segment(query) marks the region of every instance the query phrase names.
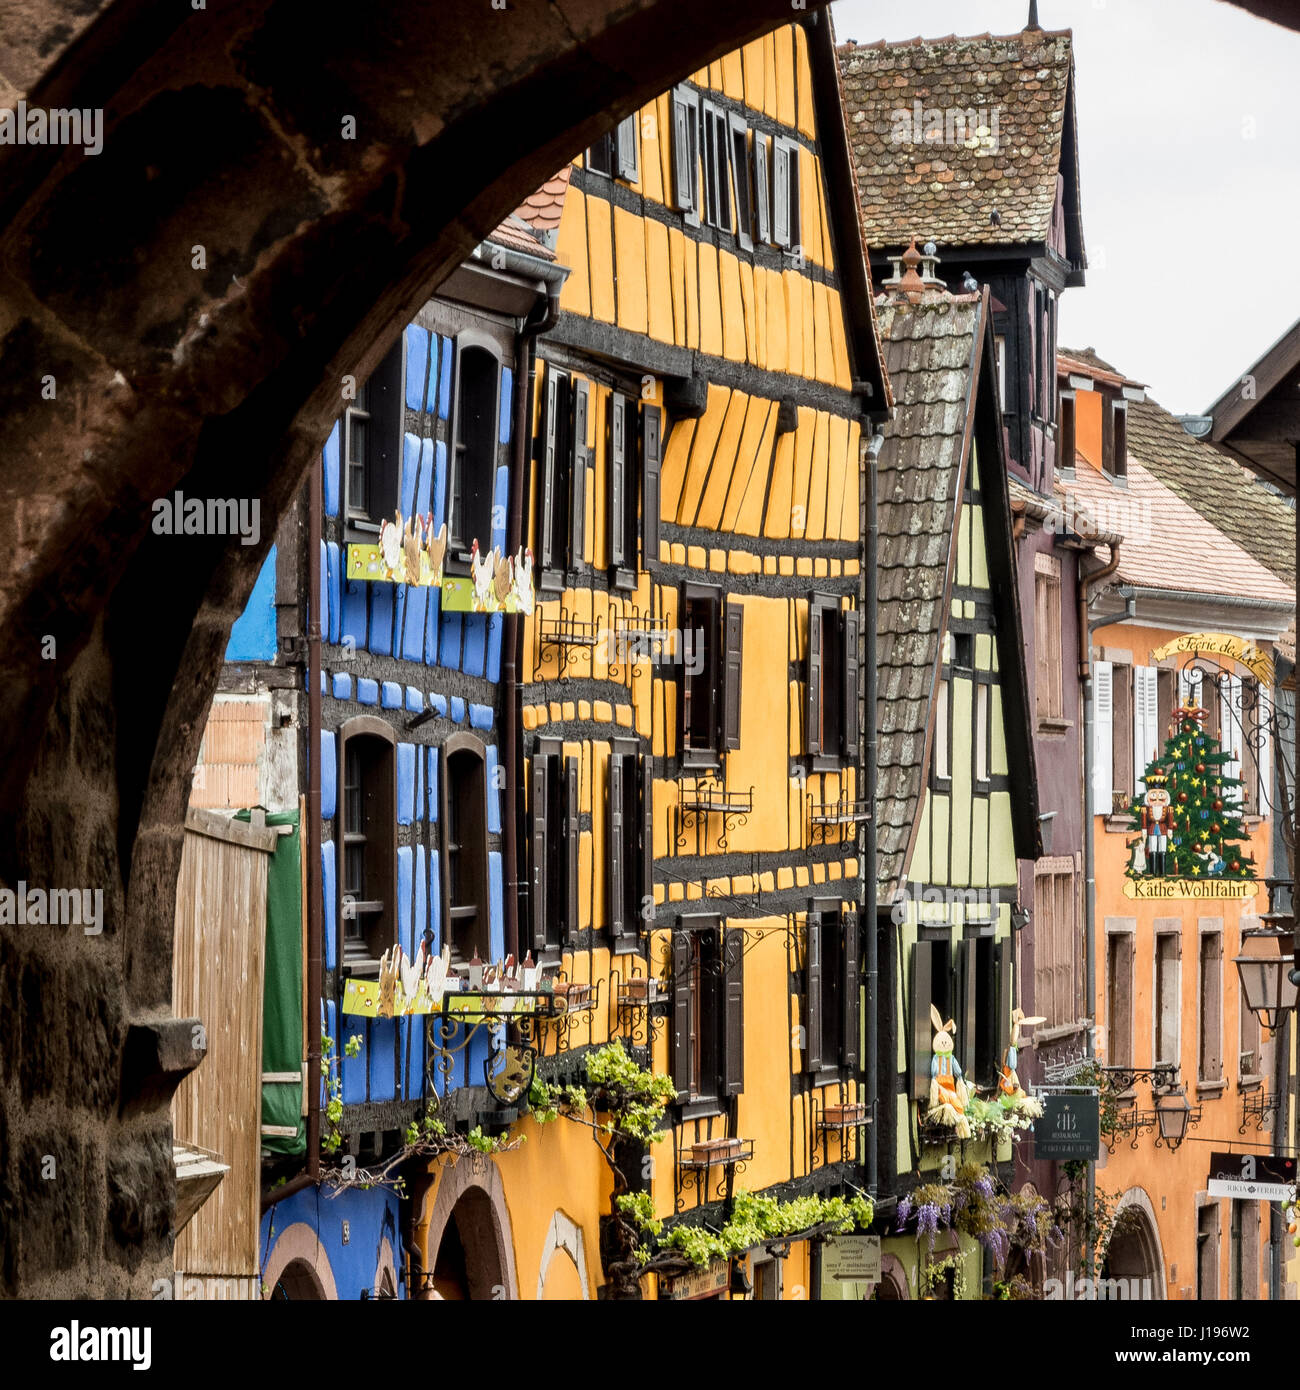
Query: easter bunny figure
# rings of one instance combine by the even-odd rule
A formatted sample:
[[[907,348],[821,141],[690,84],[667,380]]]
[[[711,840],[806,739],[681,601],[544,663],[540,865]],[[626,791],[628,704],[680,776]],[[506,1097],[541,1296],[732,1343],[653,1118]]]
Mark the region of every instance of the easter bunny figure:
[[[1010,1043],[1004,1055],[998,1082],[998,1101],[1005,1110],[1017,1111],[1032,1118],[1042,1116],[1042,1106],[1039,1101],[1027,1095],[1022,1088],[1016,1071],[1022,1026],[1032,1026],[1046,1022],[1045,1017],[1027,1017],[1018,1006],[1012,1013]]]
[[[957,1139],[968,1139],[972,1135],[965,1115],[969,1098],[961,1066],[953,1054],[953,1020],[944,1022],[937,1008],[931,1004],[931,1016],[935,1033],[931,1066],[930,1107],[926,1117],[929,1122],[954,1128]]]

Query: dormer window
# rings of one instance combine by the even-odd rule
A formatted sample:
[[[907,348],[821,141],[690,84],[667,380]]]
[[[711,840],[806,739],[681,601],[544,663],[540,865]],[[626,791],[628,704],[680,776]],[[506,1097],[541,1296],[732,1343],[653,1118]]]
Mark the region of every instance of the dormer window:
[[[1127,401],[1103,397],[1103,413],[1102,466],[1105,473],[1117,480],[1127,479]]]

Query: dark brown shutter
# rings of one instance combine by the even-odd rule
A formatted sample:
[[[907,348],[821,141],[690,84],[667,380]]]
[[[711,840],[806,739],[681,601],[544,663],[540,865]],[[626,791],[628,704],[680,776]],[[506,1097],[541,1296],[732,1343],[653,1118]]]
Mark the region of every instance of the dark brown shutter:
[[[860,944],[859,919],[856,912],[848,910],[843,919],[843,958],[844,962],[842,1064],[848,1068],[855,1068],[859,1065],[860,999]]]
[[[911,983],[912,1099],[923,1101],[928,1099],[931,1078],[930,1067],[933,1054],[933,1030],[930,1012],[933,1001],[933,977],[934,957],[933,942],[919,939],[912,947]]]
[[[967,1078],[973,1078],[976,1060],[978,1004],[977,950],[975,940],[963,940],[958,943],[957,959],[958,971],[958,1006],[956,1014],[957,1035],[954,1039],[958,1059]]]
[[[608,765],[607,816],[606,848],[607,852],[607,875],[609,894],[609,922],[612,939],[617,942],[628,932],[629,927],[625,919],[625,892],[624,875],[628,868],[624,861],[624,791],[625,757],[619,754],[611,754]]]
[[[547,756],[535,752],[531,764],[531,794],[530,811],[532,854],[531,902],[533,952],[538,956],[547,949],[546,899],[547,839],[547,793],[548,785]],[[444,864],[443,873],[448,872]]]
[[[616,169],[619,177],[635,182],[639,176],[637,133],[638,116],[634,114],[626,118],[618,124],[616,135],[617,157]]]
[[[842,756],[847,760],[855,760],[859,734],[858,710],[859,704],[859,650],[860,616],[857,611],[850,610],[842,614],[843,628],[843,654],[842,724],[843,736]],[[864,794],[860,788],[857,794],[860,798]]]
[[[588,466],[587,428],[590,403],[590,384],[584,381],[574,381],[573,386],[572,459],[571,548],[571,566],[576,566],[582,561],[584,552],[586,511],[585,506]]]
[[[634,932],[649,928],[653,922],[654,845],[653,834],[653,766],[650,754],[645,754],[641,760],[641,837],[640,894],[637,907],[639,920],[628,928]]]
[[[770,205],[768,149],[768,138],[756,130],[754,136],[755,207],[757,218],[757,237],[761,243],[770,243]]]
[[[673,1076],[677,1089],[676,1098],[680,1103],[689,1100],[691,1004],[691,993],[699,987],[699,981],[692,977],[691,966],[692,960],[690,936],[678,927],[672,938],[673,1004],[673,1045],[672,1060]]]
[[[823,1067],[822,1046],[823,1029],[822,988],[822,918],[820,912],[810,909],[807,914],[806,938],[805,999],[806,1004],[804,1062],[804,1071],[817,1072]]]
[[[556,482],[556,453],[559,424],[558,419],[560,375],[547,363],[545,374],[542,435],[543,441],[541,464],[542,504],[539,543],[539,565],[544,570],[555,566],[559,561],[553,552],[554,519],[557,500],[555,496]]]
[[[719,926],[723,946],[725,1007],[723,1094],[728,1097],[742,1094],[744,1087],[744,1022],[743,955],[744,931],[739,929],[728,931]]]
[[[626,436],[625,396],[615,391],[610,398],[608,470],[607,498],[608,502],[609,562],[611,567],[625,568],[628,564],[628,539],[626,535],[626,504],[625,500],[627,443]]]
[[[723,747],[729,751],[740,747],[743,650],[744,607],[734,600],[728,600],[725,607],[725,652],[723,676]]]
[[[808,613],[808,641],[805,720],[806,724],[806,751],[810,754],[822,753],[821,736],[822,630],[824,615],[816,600],[810,598]]]
[[[580,832],[579,827],[580,804],[579,795],[579,761],[575,756],[565,760],[564,810],[565,820],[565,925],[568,936],[576,935],[579,929],[579,877],[578,873]]]
[[[648,570],[658,562],[660,539],[660,482],[662,449],[661,440],[662,417],[660,407],[647,405],[642,408],[642,461],[641,484],[642,568]]]
[[[773,208],[772,225],[773,229],[772,240],[778,246],[789,247],[791,235],[790,216],[790,148],[778,137],[773,144],[773,164],[772,197]]]
[[[678,638],[679,650],[673,673],[678,689],[677,713],[677,747],[679,756],[683,755],[690,742],[689,738],[694,712],[692,706],[692,681],[687,671],[687,641],[691,644],[690,657],[693,663],[707,653],[708,647],[702,649],[700,639],[689,624],[694,613],[683,593],[679,608],[682,618]]]
[[[994,1073],[1000,1068],[1003,1048],[1010,1043],[1010,1023],[1013,1004],[1013,982],[1011,941],[1003,940],[995,944],[997,1017],[994,1023]]]

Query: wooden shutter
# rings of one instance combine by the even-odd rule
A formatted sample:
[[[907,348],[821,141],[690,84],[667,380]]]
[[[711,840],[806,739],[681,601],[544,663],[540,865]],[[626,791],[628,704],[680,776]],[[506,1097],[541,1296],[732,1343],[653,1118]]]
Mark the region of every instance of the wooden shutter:
[[[531,763],[531,787],[530,810],[532,857],[531,903],[533,951],[539,957],[547,948],[546,893],[547,839],[548,759],[546,755],[534,753]]]
[[[806,920],[805,1019],[804,1071],[817,1072],[823,1067],[822,1044],[823,1031],[822,942],[822,919],[820,911],[810,908]]]
[[[568,935],[575,935],[579,928],[578,886],[579,836],[579,765],[577,757],[569,757],[565,764],[565,899],[565,924]]]
[[[1253,695],[1256,702],[1255,722],[1259,731],[1259,746],[1254,755],[1257,765],[1257,777],[1258,795],[1252,807],[1256,814],[1263,816],[1270,814],[1272,803],[1272,762],[1274,754],[1268,709],[1263,702],[1276,699],[1276,692],[1260,686],[1258,682],[1253,682]]]
[[[773,241],[778,246],[789,248],[791,235],[790,216],[790,172],[791,156],[789,147],[777,137],[773,145],[772,215]]]
[[[1093,728],[1092,773],[1094,814],[1107,815],[1111,812],[1113,784],[1113,718],[1114,712],[1113,667],[1110,661],[1095,661],[1093,665]],[[1091,834],[1091,827],[1085,827],[1085,833]]]
[[[640,798],[641,823],[640,840],[641,855],[639,893],[637,905],[637,921],[629,925],[629,931],[635,934],[643,928],[648,929],[653,921],[644,916],[647,910],[647,899],[653,899],[654,870],[653,801],[653,766],[650,754],[644,754],[641,759],[640,775],[641,779]]]
[[[691,968],[692,960],[690,936],[679,928],[672,936],[673,1004],[673,1076],[677,1089],[676,1098],[679,1103],[689,1099],[690,1055],[691,1040],[692,992],[700,987],[700,981],[692,976]]]
[[[738,243],[742,250],[753,251],[752,231],[753,217],[750,166],[748,155],[748,129],[742,116],[732,111],[727,117],[736,200],[736,229]]]
[[[728,931],[719,926],[725,970],[724,979],[724,1037],[723,1094],[728,1097],[742,1094],[744,1087],[744,1020],[743,955],[744,931],[739,929]]]
[[[822,753],[821,732],[821,703],[823,628],[824,614],[814,597],[809,600],[808,623],[808,640],[805,719],[806,723],[806,751],[810,754]]]
[[[843,629],[842,660],[843,667],[842,710],[842,756],[847,760],[853,760],[856,755],[859,736],[858,712],[859,698],[859,670],[860,614],[853,609],[841,614]]]
[[[626,118],[618,124],[616,135],[616,169],[619,177],[632,181],[639,180],[639,166],[637,132],[638,114]]]
[[[677,88],[672,95],[673,127],[674,203],[684,213],[687,225],[699,226],[697,149],[698,111],[698,96],[687,88]]]
[[[545,371],[543,406],[541,477],[542,491],[541,524],[539,540],[539,564],[543,570],[554,567],[558,562],[553,550],[554,521],[556,504],[556,456],[558,433],[558,415],[562,375],[547,363]]]
[[[1200,934],[1201,1000],[1201,1032],[1198,1080],[1215,1081],[1222,1079],[1222,935],[1216,932],[1204,932]]]
[[[849,911],[843,917],[843,959],[844,963],[843,1002],[842,1065],[849,1069],[859,1066],[860,1046],[860,943],[859,918],[857,912]]]
[[[589,450],[587,444],[587,435],[590,404],[590,385],[587,381],[574,381],[572,390],[573,408],[571,440],[572,446],[572,475],[571,526],[570,530],[571,564],[575,566],[585,558],[585,532]]]
[[[646,405],[642,408],[641,451],[641,496],[642,568],[648,570],[658,562],[660,539],[660,485],[662,446],[661,436],[662,416],[659,406]]]
[[[606,839],[607,861],[607,877],[609,888],[609,919],[612,938],[616,942],[626,934],[629,928],[625,920],[625,873],[630,866],[625,865],[623,834],[625,757],[614,753],[609,759],[608,770],[607,832]]]
[[[1158,673],[1155,667],[1133,667],[1134,686],[1134,752],[1135,790],[1139,796],[1145,791],[1144,775],[1147,765],[1161,749],[1162,744],[1159,738],[1159,710]]]
[[[743,652],[743,606],[734,600],[728,600],[725,607],[725,651],[723,677],[723,747],[729,751],[740,747]]]
[[[607,478],[609,563],[611,567],[624,568],[629,565],[625,499],[626,477],[626,420],[625,413],[626,397],[615,391],[610,397],[608,471]]]
[[[978,998],[977,951],[975,940],[963,940],[958,943],[958,1007],[956,1016],[957,1034],[954,1040],[957,1050],[957,1057],[968,1079],[973,1076],[977,1047]]]
[[[770,243],[770,195],[769,184],[768,137],[755,130],[753,143],[754,159],[756,226],[758,240],[763,243]]]
[[[1228,776],[1240,780],[1243,772],[1241,753],[1248,738],[1248,718],[1244,706],[1241,677],[1230,675],[1226,679],[1228,687],[1228,707],[1231,717],[1225,724],[1225,736],[1223,742],[1223,750],[1234,755],[1223,767]],[[1234,796],[1240,796],[1240,789],[1232,789]]]
[[[928,1100],[931,1079],[930,1068],[933,1051],[933,1031],[930,1013],[933,997],[934,950],[932,941],[918,940],[913,944],[910,976],[911,984],[911,1020],[912,1099],[920,1101]]]

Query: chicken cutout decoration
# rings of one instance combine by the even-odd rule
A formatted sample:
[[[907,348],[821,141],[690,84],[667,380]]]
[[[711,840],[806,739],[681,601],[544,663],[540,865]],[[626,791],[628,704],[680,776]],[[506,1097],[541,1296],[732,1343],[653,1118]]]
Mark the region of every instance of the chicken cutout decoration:
[[[481,552],[476,539],[471,547],[469,576],[447,575],[442,580],[442,609],[448,612],[492,613],[496,612],[531,614],[535,609],[532,549],[521,548],[514,557],[505,556],[495,547],[488,553]]]
[[[930,1012],[935,1034],[932,1046],[931,1081],[927,1122],[954,1129],[957,1139],[970,1139],[971,1131],[966,1117],[969,1095],[960,1064],[953,1054],[953,1032],[955,1025],[953,1020],[944,1021],[937,1008],[932,1003]]]
[[[1025,1093],[1021,1085],[1016,1071],[1022,1026],[1032,1026],[1046,1022],[1043,1016],[1026,1017],[1022,1009],[1018,1007],[1012,1012],[1010,1043],[1004,1055],[997,1088],[999,1103],[1004,1110],[1018,1113],[1029,1118],[1038,1118],[1043,1114],[1043,1108],[1041,1102]]]

